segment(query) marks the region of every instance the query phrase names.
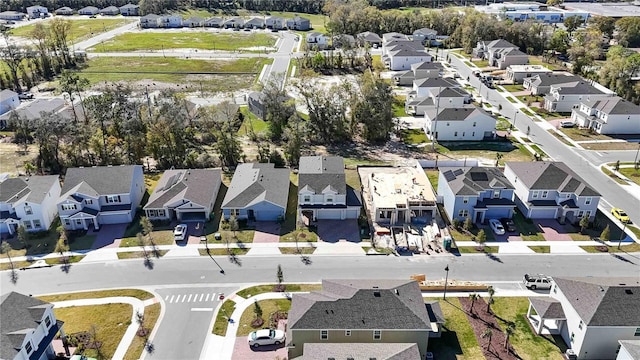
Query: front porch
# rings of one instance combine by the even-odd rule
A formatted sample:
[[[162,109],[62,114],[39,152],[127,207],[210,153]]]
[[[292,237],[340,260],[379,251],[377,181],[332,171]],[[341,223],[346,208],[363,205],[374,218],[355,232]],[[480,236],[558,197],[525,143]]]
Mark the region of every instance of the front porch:
[[[84,212],[79,212],[67,218],[61,218],[64,228],[68,230],[88,230],[92,229],[95,230],[99,230],[99,224],[96,215],[89,214]]]
[[[562,330],[566,327],[566,318],[560,302],[550,297],[533,297],[529,299],[529,305],[526,317],[535,331],[536,335],[556,335],[561,334]]]

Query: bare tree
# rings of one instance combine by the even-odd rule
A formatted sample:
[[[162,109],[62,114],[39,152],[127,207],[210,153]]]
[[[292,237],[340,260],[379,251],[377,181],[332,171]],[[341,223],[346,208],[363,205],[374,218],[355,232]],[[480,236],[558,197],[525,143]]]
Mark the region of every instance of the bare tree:
[[[494,290],[493,286],[489,286],[487,290],[489,297],[487,300],[487,307],[486,312],[489,313],[491,312],[491,306],[494,302],[494,298],[493,297],[495,293],[495,288]]]
[[[471,300],[470,309],[470,313],[474,314],[473,313],[473,310],[475,302],[479,297],[480,296],[476,293],[473,293],[469,295],[469,299]]]
[[[508,349],[509,341],[511,334],[512,336],[515,331],[515,328],[513,323],[509,323],[505,330],[505,341],[504,345],[505,349]]]
[[[481,336],[483,337],[481,338],[488,338],[487,348],[486,348],[488,351],[491,345],[493,331],[489,328],[486,329],[485,329]]]

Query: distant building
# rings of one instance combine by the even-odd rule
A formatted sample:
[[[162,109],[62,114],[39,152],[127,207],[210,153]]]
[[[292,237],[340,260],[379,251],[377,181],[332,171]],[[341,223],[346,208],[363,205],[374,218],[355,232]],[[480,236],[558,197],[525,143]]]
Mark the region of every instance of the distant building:
[[[266,120],[266,110],[264,102],[265,95],[261,92],[251,92],[248,96],[247,102],[248,102],[249,111],[262,120]],[[288,94],[285,98],[280,99],[281,102],[286,102],[292,99]]]
[[[325,50],[328,46],[329,38],[325,35],[318,32],[311,32],[306,35],[306,44],[307,48],[312,49],[316,48],[318,50]]]
[[[276,30],[281,30],[286,28],[287,26],[287,22],[284,18],[276,16],[270,16],[266,18],[265,23],[266,28]]]
[[[26,8],[28,17],[31,19],[35,19],[42,18],[49,16],[49,13],[47,8],[43,6],[35,5],[37,6],[30,6]]]
[[[157,28],[161,27],[161,21],[162,17],[158,15],[154,14],[147,14],[149,15],[142,16],[140,19],[140,27],[143,28]]]
[[[103,9],[99,12],[101,15],[112,16],[118,15],[120,12],[118,7],[114,6],[110,6]]]
[[[432,41],[436,41],[438,32],[435,30],[427,28],[422,28],[413,32],[412,37],[413,40],[421,41],[423,45],[432,44]]]
[[[212,17],[210,18],[205,20],[204,25],[206,27],[218,28],[222,27],[223,22],[224,22],[223,18],[219,17]]]
[[[295,16],[294,18],[286,20],[287,27],[289,30],[306,31],[310,30],[311,28],[311,23],[309,19],[298,16]]]
[[[366,32],[360,33],[356,35],[357,40],[359,45],[363,46],[366,44],[373,48],[378,48],[382,46],[382,38],[377,34],[370,32]]]
[[[529,78],[537,75],[550,73],[553,71],[542,65],[511,65],[507,67],[506,80],[513,82],[515,84],[521,84],[525,78]]]
[[[138,16],[139,14],[139,5],[135,5],[130,3],[119,8],[119,12],[124,16]]]
[[[265,28],[265,22],[264,18],[260,17],[254,17],[244,23],[244,28],[255,29],[261,29]]]
[[[411,69],[403,72],[398,73],[393,76],[393,80],[396,85],[401,86],[411,86],[415,80],[419,80],[429,78],[437,78],[441,77],[443,72],[444,68],[442,64],[437,62],[422,62],[420,63],[412,64]]]
[[[159,21],[160,27],[165,28],[179,28],[183,26],[183,24],[182,17],[177,15],[165,15],[160,17]]]
[[[425,134],[431,139],[436,139],[439,141],[479,141],[493,138],[495,134],[496,119],[484,110],[471,104],[464,105],[461,107],[447,107],[447,105],[440,104],[440,106],[433,106],[425,111]]]
[[[524,2],[520,3],[514,2],[506,2],[502,3],[495,3],[484,6],[475,6],[478,11],[493,15],[502,20],[523,21],[534,21],[546,23],[562,23],[567,17],[578,16],[582,21],[586,22],[590,16],[589,11],[577,10],[572,10],[550,6],[541,3],[531,2]]]
[[[499,39],[492,41],[479,41],[473,51],[474,56],[487,60],[490,66],[498,67],[500,69],[505,69],[509,66],[516,65],[524,65],[528,64],[528,55],[519,50],[517,46],[503,39]]]
[[[1,91],[0,92],[0,115],[4,114],[16,108],[20,105],[20,101],[17,93],[10,90],[6,89]]]
[[[3,11],[5,12],[0,12],[0,20],[17,21],[23,20],[26,16],[25,14],[20,12],[14,11]]]
[[[205,23],[205,19],[195,16],[182,21],[182,25],[185,27],[191,27],[189,28],[199,27],[203,27]]]
[[[62,7],[54,11],[55,15],[72,15],[74,14],[74,10],[72,8],[68,7],[64,6],[66,7]]]
[[[236,28],[240,29],[243,28],[245,20],[239,17],[234,17],[225,20],[222,25],[223,28]]]
[[[78,14],[81,15],[94,15],[98,14],[100,10],[96,7],[92,6],[88,6],[78,10]]]
[[[592,100],[601,100],[614,97],[615,93],[600,84],[587,80],[582,80],[563,84],[551,85],[549,92],[544,98],[544,107],[548,112],[569,113],[582,101]]]

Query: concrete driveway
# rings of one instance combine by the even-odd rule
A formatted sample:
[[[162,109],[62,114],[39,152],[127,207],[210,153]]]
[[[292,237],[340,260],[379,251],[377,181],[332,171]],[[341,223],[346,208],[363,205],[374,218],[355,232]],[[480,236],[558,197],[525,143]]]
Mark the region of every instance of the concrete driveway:
[[[256,349],[249,346],[247,340],[247,336],[236,337],[232,359],[235,360],[262,360],[287,359],[287,348],[282,344],[278,346],[273,345],[267,346],[262,346]]]
[[[93,244],[92,249],[110,248],[116,248],[120,246],[121,239],[122,239],[128,224],[108,224],[106,225],[102,225],[99,231],[91,232],[89,234],[96,234],[96,238]]]
[[[280,225],[275,222],[255,222],[255,229],[253,241],[255,243],[278,243],[280,236]]]
[[[568,234],[573,231],[573,228],[571,227],[559,224],[557,220],[553,219],[543,219],[535,221],[541,230],[542,235],[546,241],[572,241],[572,237]]]
[[[356,219],[349,219],[345,220],[317,220],[317,233],[320,241],[334,243],[342,241],[353,242],[360,242],[359,227]]]

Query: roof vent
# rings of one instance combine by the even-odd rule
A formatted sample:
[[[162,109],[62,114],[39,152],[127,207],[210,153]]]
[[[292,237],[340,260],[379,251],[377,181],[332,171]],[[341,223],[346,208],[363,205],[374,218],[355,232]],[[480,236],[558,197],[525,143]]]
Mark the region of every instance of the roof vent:
[[[382,294],[378,291],[374,291],[374,297],[380,297],[381,295]]]
[[[395,294],[398,295],[399,295],[399,293],[398,289],[394,289]]]
[[[628,295],[633,295],[633,291],[630,289],[625,289],[625,293]]]

